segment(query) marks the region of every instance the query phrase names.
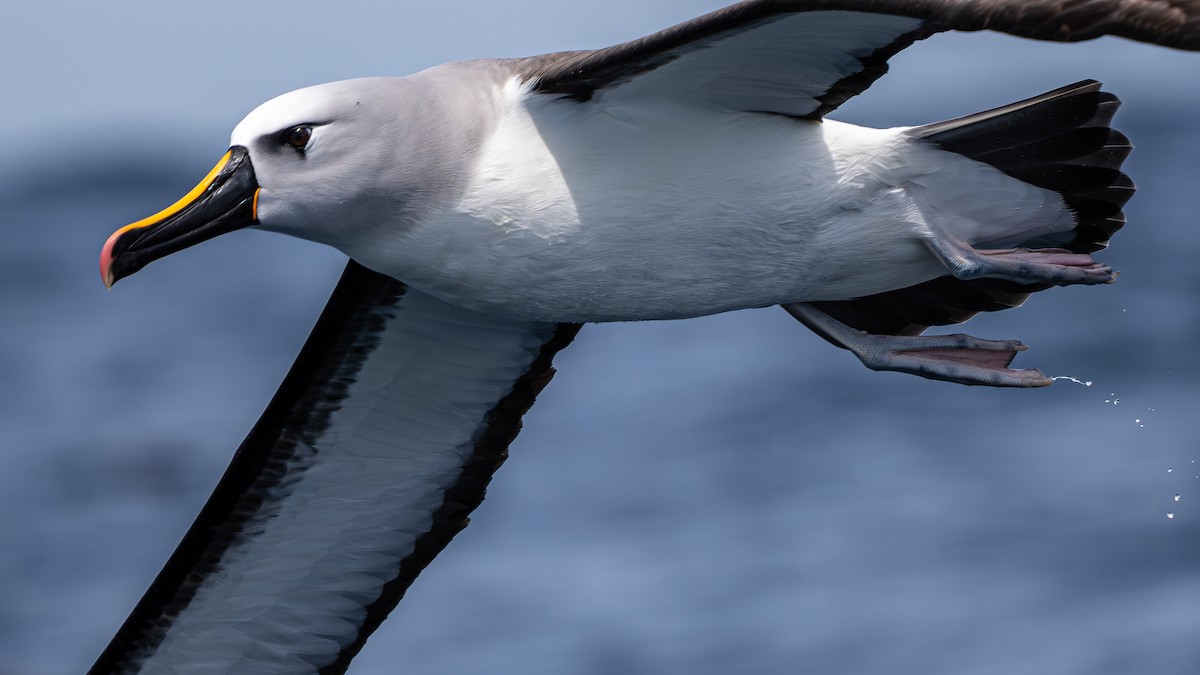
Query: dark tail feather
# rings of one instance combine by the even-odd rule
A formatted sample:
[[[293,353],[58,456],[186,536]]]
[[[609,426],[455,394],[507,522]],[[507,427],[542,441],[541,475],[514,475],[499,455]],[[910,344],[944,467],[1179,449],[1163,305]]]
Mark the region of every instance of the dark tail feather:
[[[1121,209],[1134,193],[1134,184],[1120,169],[1132,148],[1127,136],[1108,127],[1121,102],[1115,95],[1100,90],[1100,82],[1087,80],[1016,103],[959,118],[914,128],[908,133],[943,148],[988,164],[1019,180],[1059,193],[1076,216],[1075,238],[1064,246],[1076,252],[1090,252],[1106,247],[1109,238],[1126,223]],[[1041,242],[1028,242],[1035,247]]]
[[[1122,208],[1134,193],[1134,184],[1119,168],[1133,147],[1125,135],[1108,127],[1120,103],[1115,95],[1100,90],[1101,83],[1087,80],[1026,100],[971,115],[910,129],[909,134],[945,149],[991,165],[1018,180],[1059,193],[1077,218],[1073,238],[1023,242],[1028,247],[1056,246],[1085,254],[1105,247],[1110,237],[1126,223]],[[979,311],[995,311],[1018,306],[1032,293],[1050,287],[990,279],[963,281],[946,276],[915,286],[848,301],[814,303],[835,318],[858,329],[877,334],[919,334],[929,326],[962,323]]]

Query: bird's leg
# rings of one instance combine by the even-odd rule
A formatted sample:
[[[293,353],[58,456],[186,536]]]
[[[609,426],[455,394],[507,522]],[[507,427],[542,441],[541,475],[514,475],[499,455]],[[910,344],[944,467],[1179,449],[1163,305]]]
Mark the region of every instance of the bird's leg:
[[[1088,254],[1074,253],[1064,249],[976,249],[932,223],[925,221],[923,243],[942,262],[955,278],[966,280],[981,278],[998,278],[1025,284],[1044,283],[1060,285],[1112,283],[1116,278],[1112,268],[1096,261]]]
[[[1038,387],[1050,385],[1053,381],[1037,369],[1013,369],[1007,368],[1017,353],[1028,348],[1016,340],[984,340],[963,334],[923,336],[876,335],[857,330],[840,322],[807,302],[781,305],[787,312],[806,326],[836,346],[850,350],[871,370],[904,372],[927,378],[964,384],[1003,387]]]

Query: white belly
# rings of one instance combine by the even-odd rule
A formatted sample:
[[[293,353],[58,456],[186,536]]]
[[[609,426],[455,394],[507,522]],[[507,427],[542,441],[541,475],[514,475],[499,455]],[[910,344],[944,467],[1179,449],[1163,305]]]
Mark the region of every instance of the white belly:
[[[936,172],[945,158],[982,165],[932,148],[916,148],[897,130],[874,130],[827,122],[821,124],[764,114],[650,114],[622,111],[620,118],[598,107],[559,102],[531,106],[515,103],[480,154],[473,181],[457,202],[405,232],[394,245],[347,252],[368,266],[393,275],[446,301],[494,314],[559,321],[599,321],[680,318],[788,302],[847,299],[912,285],[946,273],[903,217],[905,192],[895,189],[914,177]]]

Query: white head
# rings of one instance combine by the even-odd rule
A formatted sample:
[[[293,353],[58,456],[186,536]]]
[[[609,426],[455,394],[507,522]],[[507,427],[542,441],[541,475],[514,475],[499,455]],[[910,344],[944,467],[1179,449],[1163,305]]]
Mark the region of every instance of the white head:
[[[247,148],[260,188],[257,209],[258,227],[338,246],[349,237],[357,238],[376,228],[394,232],[412,223],[456,185],[470,148],[464,147],[438,119],[441,106],[421,82],[405,78],[370,78],[330,83],[290,92],[264,103],[248,115],[232,132],[231,145]]]
[[[110,237],[101,256],[101,272],[107,284],[136,271],[148,262],[203,240],[240,227],[254,226],[332,245],[352,254],[349,249],[379,237],[396,236],[461,191],[477,147],[491,120],[482,88],[469,78],[455,77],[456,63],[404,78],[369,78],[323,84],[287,93],[262,104],[237,125],[231,136],[231,148],[216,167],[191,193],[164,211],[118,230]]]

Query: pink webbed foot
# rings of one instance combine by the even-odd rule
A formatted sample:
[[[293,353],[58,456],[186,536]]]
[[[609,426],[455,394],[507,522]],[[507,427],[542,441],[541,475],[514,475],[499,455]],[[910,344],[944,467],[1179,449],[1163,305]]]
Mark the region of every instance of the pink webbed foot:
[[[851,351],[869,368],[874,370],[903,372],[931,379],[974,385],[1004,387],[1038,387],[1050,385],[1053,381],[1038,369],[1012,369],[1008,367],[1017,353],[1028,348],[1016,340],[986,340],[963,334],[924,336],[875,335],[859,331],[838,321],[807,303],[782,305],[792,316],[833,344]]]
[[[926,246],[946,267],[955,278],[966,280],[982,278],[998,278],[1025,284],[1047,283],[1064,286],[1078,284],[1092,285],[1112,283],[1117,277],[1111,267],[1095,260],[1091,255],[1053,248],[1039,249],[977,249],[945,232],[929,225],[932,234],[923,240]]]

